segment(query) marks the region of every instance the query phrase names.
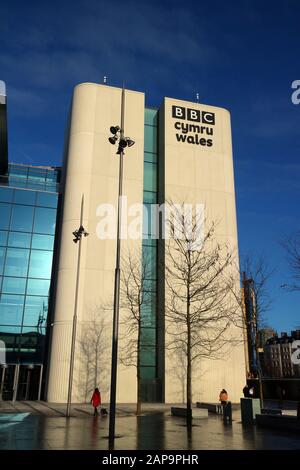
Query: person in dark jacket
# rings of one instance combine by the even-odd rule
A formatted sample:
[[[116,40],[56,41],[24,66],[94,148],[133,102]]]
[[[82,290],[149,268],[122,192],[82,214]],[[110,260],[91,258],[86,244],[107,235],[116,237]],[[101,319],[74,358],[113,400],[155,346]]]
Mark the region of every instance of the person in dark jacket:
[[[95,388],[95,389],[92,396],[91,401],[92,404],[94,408],[94,416],[98,415],[98,408],[101,404],[101,396],[100,392],[98,388]]]

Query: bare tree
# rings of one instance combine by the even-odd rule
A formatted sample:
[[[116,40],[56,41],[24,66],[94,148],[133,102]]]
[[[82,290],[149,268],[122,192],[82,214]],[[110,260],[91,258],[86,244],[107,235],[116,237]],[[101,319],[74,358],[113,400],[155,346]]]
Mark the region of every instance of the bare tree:
[[[153,300],[153,292],[151,286],[151,260],[140,250],[133,252],[128,252],[127,256],[123,258],[122,263],[121,294],[121,303],[123,311],[123,316],[122,323],[124,330],[123,338],[121,338],[120,353],[120,360],[124,365],[136,368],[137,388],[137,400],[136,413],[138,416],[141,412],[141,352],[153,349],[154,345],[151,339],[146,339],[143,335],[143,326],[147,326],[147,312]]]
[[[249,375],[257,376],[259,383],[259,390],[261,405],[263,405],[263,388],[262,379],[263,373],[260,358],[260,343],[259,332],[265,325],[265,314],[270,309],[271,301],[268,291],[268,282],[272,274],[272,270],[269,267],[264,257],[259,257],[247,255],[242,262],[242,281],[243,289],[241,301],[243,307],[247,338],[250,347],[249,356],[249,367],[250,365]]]
[[[217,359],[224,356],[224,347],[240,342],[239,338],[234,336],[232,327],[241,317],[240,305],[236,303],[231,293],[239,288],[238,276],[234,275],[235,255],[234,251],[224,244],[216,243],[215,226],[213,222],[204,234],[202,215],[186,212],[182,205],[173,210],[173,218],[168,218],[168,223],[171,237],[166,244],[166,261],[165,265],[166,281],[166,311],[167,329],[170,339],[167,346],[172,351],[182,350],[186,357],[186,381],[187,425],[191,426],[192,412],[192,386],[193,366],[198,359],[203,358]]]
[[[287,258],[292,272],[292,276],[294,280],[294,282],[290,284],[285,284],[282,286],[292,291],[300,291],[300,230],[293,235],[289,237],[281,243],[285,250],[287,254]]]

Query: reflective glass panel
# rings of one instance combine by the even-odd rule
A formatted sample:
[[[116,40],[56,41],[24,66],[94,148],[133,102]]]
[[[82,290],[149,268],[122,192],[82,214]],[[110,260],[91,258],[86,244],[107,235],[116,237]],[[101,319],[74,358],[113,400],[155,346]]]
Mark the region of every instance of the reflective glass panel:
[[[34,205],[35,203],[36,196],[36,192],[28,190],[15,190],[14,201],[16,203],[27,205]]]
[[[2,247],[0,247],[0,276],[3,273],[4,267],[5,256],[6,248]]]
[[[22,334],[20,338],[20,350],[23,352],[28,352],[35,353],[38,347],[38,341],[39,341],[38,337],[38,333],[35,328],[23,328],[22,330]]]
[[[29,256],[29,250],[22,249],[18,248],[8,248],[7,253],[5,267],[5,275],[9,276],[22,277],[26,277],[27,275]]]
[[[56,194],[50,193],[38,192],[37,203],[38,206],[50,207],[51,208],[56,208],[57,206],[58,195]]]
[[[145,162],[144,165],[144,191],[157,191],[157,165],[151,163]]]
[[[45,325],[47,319],[48,307],[48,297],[42,297],[26,296],[25,309],[23,324],[25,326],[31,326],[40,327]]]
[[[46,170],[34,168],[29,168],[28,174],[28,178],[35,180],[42,183],[45,183],[46,177]]]
[[[15,205],[12,210],[11,230],[17,231],[21,231],[30,232],[32,231],[34,208],[29,206],[25,206]]]
[[[52,259],[52,252],[48,251],[32,250],[31,253],[30,260],[29,273],[29,277],[35,278],[39,278],[50,279],[51,275]]]
[[[32,238],[32,248],[34,249],[49,250],[53,250],[54,240],[54,236],[46,235],[40,235],[34,234]]]
[[[16,232],[10,232],[9,235],[8,242],[8,246],[15,247],[26,248],[30,248],[31,236],[32,235],[28,233]]]
[[[24,297],[19,295],[14,295],[2,294],[0,297],[0,325],[21,325],[22,321],[23,313],[24,301]]]
[[[0,201],[3,202],[11,202],[12,200],[13,194],[13,190],[12,188],[8,188],[0,187]]]
[[[44,234],[53,234],[53,236],[55,232],[56,214],[56,210],[54,209],[40,208],[36,208],[35,217],[34,228],[34,232]]]
[[[49,292],[50,282],[50,280],[38,279],[28,279],[27,290],[27,294],[32,295],[37,295],[48,296]]]
[[[0,246],[5,246],[7,243],[7,238],[8,232],[6,231],[0,231]]]
[[[145,366],[140,368],[140,373],[141,379],[148,380],[154,379],[156,376],[156,368],[154,367],[145,367]]]
[[[155,327],[156,325],[156,304],[154,303],[152,304],[142,305],[142,323],[143,327]]]
[[[155,366],[156,364],[156,351],[155,347],[149,346],[145,346],[143,345],[140,353],[141,355],[140,359],[141,361],[141,365],[144,366]]]
[[[5,230],[7,230],[9,227],[10,218],[11,206],[10,204],[2,203],[0,203],[0,229]]]
[[[156,329],[154,328],[141,328],[141,340],[142,344],[146,344],[151,345],[154,347],[155,347],[156,341]]]
[[[157,153],[157,127],[147,126],[147,124],[144,128],[144,133],[145,131],[144,138],[144,148],[145,152],[148,152]]]
[[[142,250],[142,255],[145,263],[147,267],[146,278],[149,279],[156,279],[156,266],[157,264],[156,259],[157,251],[155,246],[147,246],[143,245]]]
[[[26,283],[26,279],[24,278],[3,277],[3,282],[2,289],[3,293],[18,294],[25,294]]]
[[[12,327],[8,326],[0,325],[0,340],[1,340],[5,343],[5,347],[7,352],[18,351],[19,349],[19,343],[21,331],[21,328],[16,326],[17,327]]]
[[[144,161],[147,162],[153,163],[157,163],[157,155],[156,153],[144,152]]]
[[[146,191],[144,191],[143,194],[143,199],[145,203],[156,203],[157,199],[157,195],[156,192]]]
[[[158,111],[157,109],[145,108],[145,125],[157,126]]]

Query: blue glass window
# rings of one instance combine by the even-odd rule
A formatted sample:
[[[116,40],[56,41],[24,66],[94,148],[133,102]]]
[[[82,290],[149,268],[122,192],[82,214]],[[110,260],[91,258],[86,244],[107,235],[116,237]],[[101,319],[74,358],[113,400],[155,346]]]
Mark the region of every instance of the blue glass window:
[[[8,232],[6,231],[0,231],[0,246],[6,246],[7,242],[7,238]]]
[[[48,298],[44,297],[27,296],[26,298],[24,316],[23,325],[28,326],[36,326],[34,327],[45,325],[47,317],[48,309]]]
[[[55,232],[56,214],[56,210],[54,209],[40,208],[36,208],[35,217],[34,228],[34,232],[44,234],[53,234],[53,236]]]
[[[21,277],[25,277],[27,276],[29,256],[29,250],[22,249],[18,248],[8,248],[7,251],[5,266],[5,272],[4,270],[5,275],[10,276]]]
[[[58,195],[56,194],[50,193],[38,192],[37,205],[46,207],[55,208],[57,207]]]
[[[2,247],[0,247],[0,276],[3,273],[5,257],[6,248]]]
[[[144,191],[157,191],[157,165],[151,163],[145,162],[144,165]]]
[[[157,163],[157,155],[156,153],[144,152],[144,161],[146,162],[153,163]]]
[[[46,170],[42,169],[33,168],[29,168],[28,174],[28,178],[29,178],[38,182],[45,183],[46,179]]]
[[[17,326],[12,327],[10,326],[6,326],[0,325],[0,340],[1,340],[5,343],[5,347],[7,352],[19,351],[19,345],[21,330],[21,328]]]
[[[157,151],[157,128],[155,127],[145,125],[144,146],[144,148],[145,152],[149,152],[156,153]]]
[[[19,232],[10,232],[9,235],[8,242],[8,246],[12,247],[29,248],[30,246],[31,238],[31,234]]]
[[[145,108],[145,125],[157,126],[158,116],[158,111],[157,109]]]
[[[11,206],[10,204],[0,203],[0,229],[5,230],[7,230],[9,227],[10,218]]]
[[[156,341],[156,329],[154,328],[141,328],[141,340],[143,344],[146,344],[151,345],[154,347],[155,347]]]
[[[32,238],[32,248],[34,249],[49,250],[53,250],[54,240],[54,236],[48,235],[40,235],[34,234]]]
[[[30,295],[48,296],[49,292],[50,282],[50,280],[38,279],[28,279],[27,290],[27,294]]]
[[[36,196],[36,192],[29,190],[16,190],[15,193],[14,198],[14,202],[17,203],[27,205],[34,205],[35,203]]]
[[[143,346],[143,348],[140,353],[141,356],[140,357],[141,365],[144,366],[155,366],[156,364],[156,351],[155,347],[149,346]]]
[[[35,278],[39,278],[50,279],[51,275],[52,259],[52,252],[50,251],[32,250],[31,253],[30,260],[29,273],[29,277]]]
[[[27,208],[26,206],[14,205],[12,211],[11,231],[12,230],[16,231],[20,231],[31,232],[32,230],[34,208],[29,206]]]
[[[142,325],[145,327],[155,327],[156,325],[156,305],[153,301],[153,304],[150,304],[142,305]]]
[[[13,189],[9,188],[0,187],[0,201],[3,202],[10,202],[12,201],[13,193]]]
[[[2,294],[0,297],[0,325],[21,325],[22,321],[24,302],[24,297],[19,295],[12,295]]]
[[[143,199],[145,203],[156,203],[157,201],[157,193],[152,191],[144,191],[143,195]]]
[[[142,253],[144,261],[147,267],[146,278],[151,279],[156,279],[156,263],[157,265],[156,258],[157,252],[155,246],[147,246],[143,245],[142,249]]]
[[[9,175],[13,176],[17,176],[19,178],[27,178],[28,174],[28,167],[25,166],[9,165]]]
[[[145,366],[140,368],[140,373],[141,379],[146,380],[150,380],[155,378],[156,376],[156,368],[154,367],[145,367]]]
[[[21,278],[5,277],[3,278],[3,282],[2,289],[3,293],[14,294],[25,294],[26,282],[26,278]]]

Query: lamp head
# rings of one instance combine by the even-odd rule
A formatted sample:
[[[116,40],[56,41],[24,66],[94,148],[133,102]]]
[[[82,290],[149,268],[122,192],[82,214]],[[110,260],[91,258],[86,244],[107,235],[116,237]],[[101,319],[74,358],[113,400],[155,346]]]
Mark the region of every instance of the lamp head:
[[[121,139],[119,143],[119,146],[122,148],[126,148],[128,144],[126,139]]]
[[[110,131],[113,135],[118,134],[116,133],[120,131],[120,127],[118,126],[112,126],[110,127]]]
[[[115,145],[115,144],[118,139],[116,135],[113,136],[108,139],[111,144],[114,145]]]
[[[127,137],[126,139],[128,147],[132,147],[135,143],[136,142]]]

